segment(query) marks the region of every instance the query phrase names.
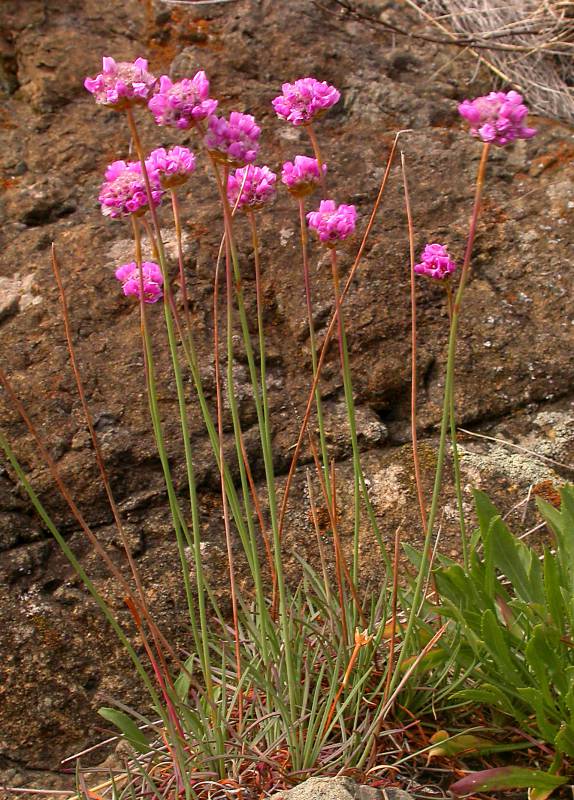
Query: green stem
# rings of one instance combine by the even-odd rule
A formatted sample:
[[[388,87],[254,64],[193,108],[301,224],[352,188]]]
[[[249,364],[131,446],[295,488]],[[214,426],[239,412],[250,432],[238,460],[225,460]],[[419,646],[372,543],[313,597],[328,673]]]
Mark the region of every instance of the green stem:
[[[289,646],[290,639],[286,589],[281,554],[273,458],[270,446],[271,437],[265,426],[265,415],[263,411],[259,387],[260,379],[258,378],[243,297],[239,260],[233,234],[232,216],[225,189],[216,165],[212,160],[224,215],[226,236],[228,240],[235,281],[235,288],[241,329],[247,358],[257,415],[268,493],[269,508],[273,537],[275,569],[277,576],[279,603],[279,609],[286,667],[291,722],[287,735],[291,741],[296,741],[296,735],[293,727],[298,717],[296,694],[300,679],[295,674],[293,656]],[[293,747],[294,761],[297,761],[297,749]],[[294,763],[294,768],[298,768],[298,764]]]
[[[128,653],[151,698],[153,704],[162,717],[164,724],[168,723],[158,695],[141,661],[116,619],[112,611],[102,597],[84,570],[65,540],[59,532],[26,477],[8,442],[0,430],[0,446],[4,451],[24,489],[30,498],[38,514],[54,538],[62,551],[96,602],[121,643]]]
[[[148,393],[153,426],[165,480],[182,567],[190,617],[195,642],[203,664],[205,651],[204,646],[199,639],[193,597],[191,591],[183,536],[193,550],[193,538],[199,537],[199,529],[195,531],[195,537],[191,537],[176,497],[164,443],[161,422],[157,402],[151,343],[145,320],[145,314],[142,314],[142,332],[144,336],[144,346],[151,384]],[[131,134],[140,163],[146,189],[149,210],[156,236],[156,244],[164,281],[164,315],[175,378],[184,444],[189,442],[185,396],[169,301],[170,296],[169,277],[160,224],[153,199],[151,185],[145,161],[145,157],[132,109],[128,106],[126,113]],[[224,752],[224,740],[220,725],[216,725],[216,737],[219,754]],[[205,672],[206,688],[211,678],[211,671],[208,667]],[[213,685],[207,697],[213,710]],[[220,761],[219,770],[223,775],[224,765]]]
[[[203,566],[200,535],[201,529],[196,482],[194,472],[190,436],[188,428],[185,396],[179,362],[176,356],[174,367],[178,384],[178,397],[184,446],[192,523],[192,541],[201,632],[199,653],[208,697],[212,704],[214,700],[214,694],[209,647],[209,629],[206,606],[206,582]],[[170,193],[176,234],[180,282],[187,328],[191,332],[191,323],[184,270],[180,212],[176,191],[172,189]],[[170,350],[174,356],[177,351],[173,327],[170,323],[168,330]],[[176,307],[169,286],[164,296],[164,306],[170,302]],[[211,708],[212,723],[215,723],[214,712]],[[166,322],[170,318],[169,311],[166,311]]]
[[[340,301],[339,279],[336,248],[331,248],[331,264],[335,298],[335,307],[336,311],[339,349],[347,414],[350,429],[353,461],[354,485],[354,529],[353,552],[353,566],[352,577],[354,585],[357,585],[359,574],[359,551],[361,480],[362,471],[357,436],[353,391],[347,343],[342,307]]]
[[[307,228],[304,207],[304,199],[299,196],[298,200],[303,268],[303,272],[307,312],[313,377],[315,383],[317,376],[317,363],[318,365],[316,338],[313,317],[310,285]],[[318,382],[315,389],[315,398],[322,463],[322,470],[328,499],[330,503],[331,493],[329,470],[329,459],[325,431],[322,403],[320,390]]]
[[[410,273],[411,325],[411,431],[413,458],[418,501],[421,518],[422,530],[426,532],[427,524],[426,509],[421,477],[417,430],[417,351],[416,288],[414,266],[415,268],[414,229],[404,155],[401,151],[401,161],[403,176],[403,187],[404,191],[409,243]]]
[[[469,565],[468,546],[465,518],[459,453],[457,440],[456,417],[454,389],[454,377],[453,379],[449,401],[449,408],[450,430],[452,449],[455,492],[457,500],[457,505],[461,539],[461,546],[464,569],[467,570]],[[449,317],[452,325],[453,304],[452,288],[449,282],[446,286]]]
[[[400,668],[409,651],[409,646],[419,612],[423,587],[426,582],[433,535],[434,523],[437,515],[446,451],[446,441],[455,366],[457,334],[461,304],[469,272],[472,250],[475,238],[489,150],[489,144],[484,144],[477,176],[474,203],[469,229],[469,233],[459,285],[454,304],[449,336],[446,375],[437,464],[432,498],[421,561],[401,650],[390,685],[391,692],[400,678]]]

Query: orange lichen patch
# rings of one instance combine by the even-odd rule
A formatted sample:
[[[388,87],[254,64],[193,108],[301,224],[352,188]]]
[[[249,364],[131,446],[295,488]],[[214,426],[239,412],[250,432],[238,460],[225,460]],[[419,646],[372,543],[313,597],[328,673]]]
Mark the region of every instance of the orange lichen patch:
[[[484,198],[482,205],[482,216],[487,218],[489,223],[501,223],[508,220],[508,214],[506,211],[490,198]]]
[[[0,129],[6,129],[4,130],[15,129],[18,127],[14,120],[13,116],[7,108],[0,106]]]
[[[546,171],[554,172],[562,167],[571,163],[574,161],[574,146],[566,142],[561,142],[556,148],[538,157],[533,161],[529,171],[531,176],[536,176]]]
[[[0,180],[0,191],[7,191],[15,187],[21,178],[13,176],[5,179]]]
[[[560,494],[558,489],[551,480],[544,480],[535,485],[532,490],[532,494],[544,500],[557,508],[560,508],[561,502]]]

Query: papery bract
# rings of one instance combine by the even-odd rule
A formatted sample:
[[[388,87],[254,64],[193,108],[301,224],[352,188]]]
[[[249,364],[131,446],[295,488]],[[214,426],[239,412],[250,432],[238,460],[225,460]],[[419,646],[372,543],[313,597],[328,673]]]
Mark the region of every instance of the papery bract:
[[[251,165],[238,169],[228,177],[227,188],[227,194],[230,204],[239,208],[257,209],[274,199],[275,193],[276,174],[266,166],[260,167]]]
[[[162,289],[163,279],[161,269],[157,263],[153,262],[142,262],[141,280],[137,264],[136,262],[130,262],[119,267],[115,273],[115,277],[122,282],[122,287],[124,295],[129,296],[133,296],[140,299],[141,293],[141,285],[140,281],[143,282],[143,296],[144,302],[149,304],[157,302],[163,295]]]
[[[105,180],[100,189],[99,200],[104,215],[114,218],[131,214],[143,213],[148,205],[148,197],[140,162],[127,162],[120,160],[109,165],[105,173]],[[155,205],[160,204],[163,193],[160,186],[158,174],[148,168],[148,173],[152,191],[152,198]]]
[[[421,255],[421,262],[414,266],[414,270],[416,274],[423,275],[438,280],[443,280],[447,278],[456,270],[457,266],[455,262],[451,259],[446,246],[436,243],[432,243],[426,245]]]
[[[195,170],[195,157],[191,150],[185,147],[179,146],[175,146],[168,151],[164,148],[158,148],[152,151],[146,160],[147,170],[159,178],[160,184],[164,189],[172,188],[186,182],[189,177]]]
[[[490,143],[499,146],[504,146],[518,139],[527,139],[533,137],[536,133],[536,129],[530,128],[525,125],[525,120],[529,109],[524,105],[522,96],[513,90],[508,92],[492,92],[488,95],[479,97],[473,100],[464,100],[458,107],[459,113],[469,122],[471,134],[486,143]]]
[[[293,162],[285,162],[283,166],[281,179],[291,193],[297,197],[302,197],[312,193],[321,182],[321,177],[325,175],[327,171],[327,165],[323,163],[320,171],[318,159],[300,155],[296,155]]]
[[[319,114],[324,112],[335,104],[340,98],[340,93],[334,86],[311,77],[306,77],[297,80],[293,83],[283,83],[282,88],[282,93],[271,102],[277,115],[296,126],[308,124]]]
[[[208,123],[208,130],[205,137],[205,145],[215,159],[233,166],[239,166],[247,163],[251,163],[256,159],[259,147],[260,129],[252,115],[232,111],[228,119],[222,117],[210,116]]]
[[[191,79],[183,79],[174,83],[169,77],[164,75],[160,78],[158,91],[149,101],[148,106],[152,112],[158,125],[175,127],[179,129],[187,129],[196,122],[210,116],[215,113],[218,104],[216,100],[209,98],[209,81],[204,71],[200,71]]]
[[[345,239],[353,233],[355,229],[357,214],[355,206],[342,204],[337,206],[334,200],[328,199],[321,201],[318,211],[307,213],[308,226],[317,233],[320,241],[330,246],[335,246],[337,242]]]
[[[84,82],[85,88],[94,96],[96,103],[112,107],[119,110],[133,104],[143,104],[147,102],[155,89],[156,79],[148,70],[148,61],[140,57],[133,62],[116,62],[112,57],[103,57],[103,71],[94,78],[87,77]]]

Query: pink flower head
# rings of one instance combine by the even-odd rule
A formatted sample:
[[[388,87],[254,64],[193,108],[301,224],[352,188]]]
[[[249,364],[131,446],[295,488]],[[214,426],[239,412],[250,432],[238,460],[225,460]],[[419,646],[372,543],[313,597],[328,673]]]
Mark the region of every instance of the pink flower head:
[[[142,262],[142,268],[141,279],[143,282],[143,298],[145,303],[156,303],[162,296],[162,292],[163,278],[161,270],[158,264],[154,262]],[[122,282],[122,288],[125,296],[133,296],[140,300],[140,274],[136,262],[130,262],[119,267],[115,273],[115,277]]]
[[[290,193],[297,197],[302,197],[312,193],[321,181],[321,177],[325,175],[327,171],[326,163],[322,165],[322,169],[320,172],[318,160],[310,157],[299,155],[295,157],[294,162],[285,162],[282,169],[282,175],[281,180],[287,186]]]
[[[148,63],[146,59],[138,58],[133,62],[116,62],[112,57],[103,57],[103,71],[94,78],[87,77],[84,82],[85,88],[94,95],[96,103],[112,107],[119,110],[133,104],[142,104],[146,102],[154,91],[156,79],[148,70]]]
[[[316,232],[320,240],[328,246],[334,247],[338,241],[344,240],[354,232],[356,223],[357,213],[354,205],[336,205],[335,200],[321,200],[318,211],[307,213],[308,226]]]
[[[442,280],[446,279],[455,271],[457,266],[455,262],[451,259],[446,247],[438,243],[426,244],[421,256],[421,263],[414,265],[414,272],[437,280]]]
[[[186,79],[173,83],[169,77],[164,75],[160,79],[158,92],[150,99],[148,106],[152,112],[158,125],[175,127],[181,129],[187,129],[196,121],[201,120],[215,113],[218,103],[215,99],[209,99],[209,81],[204,71],[200,71],[191,79]]]
[[[140,162],[126,162],[121,160],[114,162],[107,167],[105,174],[106,179],[100,188],[99,200],[104,215],[114,218],[131,214],[144,213],[148,205],[148,199]],[[154,205],[159,205],[163,194],[157,173],[148,168],[148,173],[151,186]]]
[[[275,192],[276,174],[266,166],[261,167],[250,165],[238,169],[228,177],[227,194],[230,204],[239,208],[257,209],[275,198]]]
[[[210,116],[208,123],[208,130],[204,140],[207,148],[216,159],[232,166],[239,166],[246,163],[252,163],[256,158],[259,147],[260,128],[256,124],[253,116],[234,111],[230,115],[228,120],[223,117]]]
[[[521,95],[514,91],[507,92],[492,92],[485,96],[479,97],[473,100],[464,100],[458,107],[459,113],[469,122],[471,134],[485,142],[500,146],[504,146],[518,139],[527,139],[533,137],[537,131],[525,125],[525,120],[529,109],[523,104]]]
[[[282,88],[282,93],[271,102],[277,115],[296,126],[309,124],[315,116],[324,112],[340,100],[340,92],[333,86],[325,82],[321,82],[312,77],[304,77],[292,83],[283,83]]]
[[[149,173],[155,174],[159,179],[161,187],[165,189],[172,188],[186,182],[195,169],[195,156],[188,148],[180,146],[175,146],[168,151],[163,148],[157,148],[151,152],[146,161],[146,165]]]

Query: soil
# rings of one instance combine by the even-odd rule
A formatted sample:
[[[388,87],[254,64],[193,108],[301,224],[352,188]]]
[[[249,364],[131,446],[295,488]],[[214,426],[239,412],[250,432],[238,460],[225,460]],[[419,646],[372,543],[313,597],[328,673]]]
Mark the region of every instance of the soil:
[[[260,161],[278,169],[283,161],[310,150],[304,132],[277,120],[269,103],[284,82],[312,74],[339,87],[343,99],[317,126],[333,195],[341,202],[356,204],[363,225],[374,202],[395,133],[400,128],[411,190],[417,252],[429,241],[445,242],[461,262],[481,147],[463,130],[456,103],[492,90],[495,77],[452,46],[392,34],[348,17],[331,0],[248,0],[195,7],[128,0],[3,0],[0,24],[0,203],[0,325],[2,365],[94,532],[123,569],[124,563],[70,371],[49,250],[54,241],[62,265],[78,359],[111,481],[156,619],[182,653],[189,643],[177,553],[145,400],[137,305],[122,296],[112,270],[133,257],[128,224],[103,219],[96,200],[106,164],[129,155],[129,136],[123,115],[96,106],[83,87],[84,76],[98,73],[103,54],[124,60],[147,56],[153,73],[183,77],[205,68],[222,109],[251,112],[263,127]],[[488,490],[517,524],[535,524],[531,487],[550,493],[572,475],[574,431],[574,316],[572,281],[574,138],[571,127],[536,117],[537,137],[493,153],[460,330],[456,398],[462,437],[465,498],[470,512],[472,485]],[[54,785],[60,760],[106,736],[97,708],[115,698],[140,709],[147,705],[126,658],[8,468],[0,467],[0,632],[2,687],[0,691],[0,785]],[[400,522],[408,542],[421,542],[410,443],[410,362],[409,253],[400,170],[397,164],[345,308],[364,468],[383,534],[390,544]],[[260,215],[271,403],[277,471],[283,484],[311,382],[296,206],[280,191],[273,212]],[[212,314],[213,276],[222,230],[214,183],[201,159],[183,206],[186,264],[195,334],[209,397],[213,401]],[[423,280],[418,284],[419,424],[425,488],[430,493],[443,386],[448,321],[442,289]],[[122,595],[72,520],[32,439],[3,391],[0,395],[1,426],[46,507],[112,607],[125,619]],[[190,415],[208,567],[223,596],[224,543],[215,464],[198,414]],[[327,358],[322,385],[332,455],[337,459],[343,536],[350,542],[350,460],[344,429],[342,385],[335,346]],[[155,342],[162,414],[177,485],[183,492],[184,476],[174,388],[159,307],[149,314]],[[286,571],[294,581],[299,571],[293,552],[316,558],[303,468],[295,479],[285,541]],[[238,361],[235,388],[254,476],[263,480],[246,365]],[[312,248],[313,301],[320,338],[334,306],[328,261],[316,245]],[[143,110],[137,118],[145,145],[196,144],[192,135],[157,127]],[[364,11],[414,31],[422,29],[410,10],[393,1],[363,3]],[[248,310],[254,310],[253,254],[246,225],[238,224]],[[447,481],[441,540],[446,553],[458,552],[454,500]],[[380,558],[369,534],[363,535],[364,581],[380,576]],[[342,247],[341,271],[348,273],[357,243]],[[162,212],[168,242],[174,240],[167,208]],[[524,450],[477,437],[478,433],[516,444]],[[232,453],[230,425],[224,443]]]

